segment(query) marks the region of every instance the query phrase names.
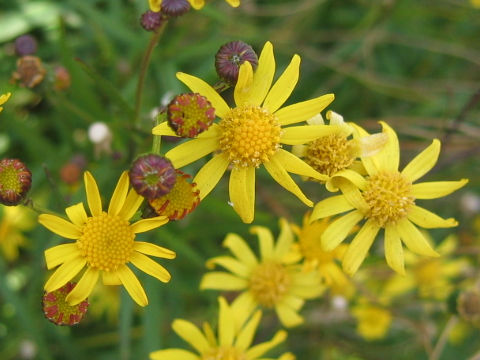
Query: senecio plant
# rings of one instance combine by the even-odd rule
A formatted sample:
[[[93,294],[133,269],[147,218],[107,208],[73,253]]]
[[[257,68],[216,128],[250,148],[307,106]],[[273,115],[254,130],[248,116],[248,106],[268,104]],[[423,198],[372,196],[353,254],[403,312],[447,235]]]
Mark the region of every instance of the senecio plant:
[[[286,104],[299,80],[301,57],[295,53],[285,70],[277,75],[273,44],[266,40],[258,56],[251,46],[242,41],[233,41],[221,46],[214,58],[219,80],[214,84],[201,79],[202,74],[176,73],[177,79],[185,85],[184,92],[175,95],[170,102],[161,108],[154,125],[146,130],[153,134],[152,151],[138,155],[122,173],[107,205],[93,175],[107,170],[99,168],[87,170],[76,162],[71,164],[83,178],[86,200],[67,206],[63,215],[39,208],[28,193],[32,184],[32,173],[20,159],[5,158],[0,161],[0,202],[5,205],[5,220],[11,208],[29,207],[39,212],[38,223],[65,240],[44,251],[46,268],[51,270],[44,285],[43,310],[48,319],[58,325],[77,325],[95,302],[87,300],[98,282],[105,286],[122,285],[139,307],[153,306],[133,269],[137,269],[165,283],[178,281],[167,269],[176,256],[175,251],[141,239],[141,234],[183,219],[199,205],[224,178],[228,177],[228,196],[219,190],[225,209],[232,207],[241,223],[255,222],[256,185],[264,180],[257,174],[265,170],[283,189],[278,191],[278,200],[286,190],[296,196],[306,209],[302,226],[281,217],[279,236],[275,238],[271,229],[257,225],[245,227],[258,237],[258,251],[252,248],[252,242],[234,233],[225,234],[223,245],[229,251],[207,260],[207,271],[199,284],[200,290],[235,292],[226,297],[218,293],[218,317],[213,326],[206,321],[201,329],[193,322],[181,319],[173,320],[172,329],[192,348],[151,349],[150,359],[167,360],[266,360],[265,354],[285,341],[288,331],[279,328],[273,336],[263,334],[261,343],[255,344],[255,334],[262,325],[262,314],[275,315],[273,322],[278,327],[293,328],[309,321],[301,313],[306,301],[322,297],[327,291],[350,300],[356,292],[354,273],[359,271],[361,279],[369,276],[360,269],[377,237],[388,266],[400,275],[415,274],[418,266],[453,251],[436,250],[425,229],[456,227],[457,220],[442,218],[419,204],[419,200],[444,197],[466,185],[468,180],[430,181],[425,177],[438,160],[442,143],[437,139],[400,170],[400,143],[394,128],[380,121],[381,131],[372,135],[359,125],[345,121],[340,114],[329,109],[338,94],[326,94]],[[142,27],[152,33],[152,40],[143,60],[137,90],[135,122],[138,118],[145,76],[153,50],[168,21],[189,11],[203,9],[204,0],[148,0],[149,9],[141,18]],[[393,318],[387,308],[394,298],[394,283],[386,283],[383,301],[372,303],[361,294],[352,315],[358,322],[358,334],[370,340],[384,337]],[[34,56],[37,46],[32,37],[17,41],[18,67],[13,77],[19,86],[34,87],[44,81],[46,71],[40,59]],[[9,226],[17,232],[0,226],[1,235],[15,234],[17,247],[25,241],[21,231],[26,228],[27,218],[17,223],[10,219]],[[100,125],[94,141],[99,151],[108,151],[111,134]],[[461,296],[459,313],[471,315],[466,299],[479,302],[480,296],[473,290]],[[68,88],[69,74],[57,69],[53,86],[58,90]],[[14,91],[0,95],[0,112],[16,102]],[[162,151],[162,136],[181,139],[166,152]],[[206,159],[193,175],[181,169],[201,159]],[[283,348],[279,360],[295,359],[294,355]],[[308,181],[316,193],[306,194],[302,189]],[[444,285],[452,274],[458,274],[453,269],[445,274]],[[238,7],[241,1],[225,0],[233,7]],[[272,329],[271,319],[264,333]],[[408,276],[415,283],[415,275]]]

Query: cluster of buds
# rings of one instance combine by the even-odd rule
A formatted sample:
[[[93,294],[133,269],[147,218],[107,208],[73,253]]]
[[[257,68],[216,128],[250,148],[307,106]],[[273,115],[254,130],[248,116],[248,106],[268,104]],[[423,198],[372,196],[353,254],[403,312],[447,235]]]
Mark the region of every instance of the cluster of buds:
[[[174,17],[178,17],[187,13],[191,8],[190,3],[186,0],[165,0],[161,1],[157,0],[150,0],[151,9],[142,14],[140,22],[142,27],[146,30],[155,32],[170,18]]]
[[[8,206],[12,206],[20,204],[26,196],[31,186],[32,180],[32,175],[30,171],[24,163],[17,159],[2,159],[0,162],[0,203]]]

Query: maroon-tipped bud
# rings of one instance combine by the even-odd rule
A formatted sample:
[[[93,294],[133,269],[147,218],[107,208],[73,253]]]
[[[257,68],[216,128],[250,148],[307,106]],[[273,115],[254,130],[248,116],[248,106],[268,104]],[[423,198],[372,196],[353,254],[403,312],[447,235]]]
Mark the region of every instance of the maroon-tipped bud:
[[[32,175],[30,171],[23,162],[17,159],[2,159],[0,162],[0,203],[9,206],[19,205],[26,196],[31,186],[32,180]]]
[[[150,10],[149,10],[142,14],[140,22],[141,26],[147,31],[156,31],[163,23],[165,21],[163,16],[162,13],[158,12],[154,12]]]
[[[237,81],[240,65],[247,61],[249,61],[255,71],[258,64],[258,59],[257,55],[251,46],[241,41],[232,41],[221,46],[215,56],[215,66],[218,76],[231,85],[235,85]]]
[[[37,44],[36,40],[33,36],[29,35],[25,35],[18,37],[15,41],[15,52],[18,56],[22,56],[33,55],[37,50]]]
[[[166,194],[172,189],[176,181],[176,174],[175,169],[169,159],[155,154],[149,154],[138,157],[133,163],[129,172],[130,182],[137,193],[148,199],[153,199]]]
[[[43,311],[46,318],[53,323],[57,325],[64,325],[71,326],[79,323],[87,311],[89,304],[87,298],[78,304],[73,306],[69,305],[66,299],[67,295],[72,291],[76,284],[77,283],[69,282],[62,287],[52,292],[45,292],[42,303]]]
[[[56,66],[54,70],[54,89],[58,91],[62,91],[66,90],[70,87],[71,83],[71,78],[70,74],[66,68],[62,66]]]
[[[215,110],[207,98],[197,93],[188,93],[178,95],[171,101],[167,107],[167,118],[170,126],[179,137],[188,137],[192,138],[204,131],[208,129],[215,119]]]
[[[20,85],[25,87],[32,88],[36,86],[42,82],[45,76],[46,72],[41,60],[35,56],[25,56],[17,59],[17,68],[12,77],[12,81],[19,81]]]
[[[190,3],[186,0],[163,0],[161,6],[161,12],[167,16],[172,17],[177,17],[183,15],[188,12],[191,8]]]

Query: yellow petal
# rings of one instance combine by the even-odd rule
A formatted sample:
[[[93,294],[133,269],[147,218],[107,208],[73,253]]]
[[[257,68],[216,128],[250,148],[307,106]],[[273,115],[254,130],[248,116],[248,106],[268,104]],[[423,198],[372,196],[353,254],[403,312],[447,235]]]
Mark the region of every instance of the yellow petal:
[[[309,100],[298,103],[279,109],[275,114],[278,118],[279,124],[283,126],[305,121],[320,113],[323,110],[334,100],[334,94],[327,94],[322,96]]]
[[[290,96],[297,83],[299,75],[299,69],[301,60],[299,56],[295,54],[286,69],[278,79],[272,87],[268,93],[262,106],[268,110],[272,113],[279,109]]]
[[[249,100],[247,101],[253,105],[260,106],[264,100],[271,86],[275,71],[275,61],[273,53],[273,47],[270,42],[266,42],[263,48],[259,58],[258,66],[254,74]]]
[[[442,197],[448,195],[464,186],[468,183],[468,179],[464,179],[457,181],[449,181],[429,182],[425,182],[412,185],[412,195],[417,199],[433,199]]]
[[[304,321],[303,317],[299,315],[297,311],[289,306],[285,304],[278,304],[275,308],[277,315],[278,316],[280,321],[284,326],[288,328],[297,326],[302,324]]]
[[[246,279],[224,272],[209,272],[204,275],[201,281],[200,286],[201,290],[209,289],[220,290],[242,290],[248,287],[248,282]]]
[[[437,161],[439,156],[441,145],[440,141],[435,138],[430,146],[429,146],[419,154],[402,170],[401,174],[412,182],[416,181],[418,179],[427,173],[433,168]]]
[[[200,192],[200,199],[203,200],[216,185],[218,183],[228,167],[230,163],[228,157],[225,153],[221,153],[223,154],[216,155],[203,166],[196,175],[192,181],[197,184],[197,188]]]
[[[87,201],[89,206],[90,212],[93,216],[98,216],[102,214],[102,206],[101,199],[97,184],[94,178],[90,172],[86,171],[84,174],[84,179]]]
[[[288,306],[293,309],[293,310],[298,311],[302,308],[305,302],[306,301],[301,298],[296,296],[287,295],[289,296],[285,296],[282,300],[282,303],[286,304]]]
[[[209,259],[206,264],[209,269],[213,269],[217,265],[221,266],[232,273],[242,278],[248,277],[250,270],[241,262],[229,256],[220,256]]]
[[[276,160],[281,164],[286,171],[292,173],[313,178],[319,180],[324,181],[328,180],[328,176],[321,174],[315,170],[308,164],[291,153],[287,151],[282,149],[278,149],[275,155]]]
[[[149,4],[151,11],[155,12],[159,12],[161,10],[161,6],[162,0],[149,0]]]
[[[38,218],[38,222],[45,227],[51,231],[63,237],[70,239],[79,239],[82,235],[81,228],[77,225],[75,225],[68,221],[64,219],[54,215],[48,214],[41,214]]]
[[[86,265],[86,260],[81,256],[77,256],[69,261],[62,264],[50,277],[46,283],[44,287],[45,291],[50,292],[54,291],[58,289],[74,278],[82,269]]]
[[[79,203],[77,204],[66,208],[65,211],[68,217],[73,224],[78,226],[81,227],[86,223],[88,217],[85,211],[83,203]]]
[[[284,341],[287,337],[287,332],[283,330],[279,330],[270,341],[261,343],[252,347],[248,351],[247,349],[246,355],[247,359],[255,359],[259,358],[268,351]],[[278,315],[278,310],[277,313]]]
[[[238,295],[232,303],[231,308],[235,318],[235,326],[238,331],[242,328],[245,322],[250,316],[257,306],[256,300],[254,299],[252,295],[249,291],[245,291]]]
[[[140,220],[135,223],[130,225],[130,228],[135,234],[145,232],[159,227],[167,223],[170,220],[165,216],[156,216],[158,217],[144,219]]]
[[[240,4],[240,0],[226,0],[228,4],[232,6],[233,7],[238,7]]]
[[[253,71],[251,63],[248,61],[244,61],[239,70],[238,78],[237,82],[235,86],[234,93],[235,104],[238,106],[242,106],[248,102],[253,81]]]
[[[253,226],[250,228],[250,232],[257,235],[259,240],[259,245],[261,258],[263,261],[271,259],[273,256],[274,245],[274,241],[273,236],[271,232],[268,228],[260,226]]]
[[[310,222],[320,219],[339,214],[353,209],[354,207],[346,200],[345,196],[341,195],[336,195],[323,200],[317,203],[313,209],[312,213],[310,217]]]
[[[223,242],[223,246],[227,248],[243,263],[250,268],[257,266],[258,262],[256,257],[247,244],[241,237],[236,234],[229,233]]]
[[[211,86],[201,79],[184,73],[178,72],[176,75],[179,80],[181,81],[195,93],[199,93],[207,98],[211,103],[215,109],[216,115],[222,118],[230,111],[230,108],[220,95]]]
[[[7,102],[11,95],[11,93],[9,92],[1,95],[0,96],[0,105],[2,105]]]
[[[344,215],[333,222],[326,228],[321,237],[321,244],[324,251],[333,251],[347,236],[351,231],[356,224],[363,218],[363,214],[357,210],[355,210],[345,215]]]
[[[142,203],[144,199],[141,195],[137,194],[135,190],[132,188],[129,192],[124,203],[123,207],[118,214],[118,216],[127,221],[129,221],[134,215],[135,214]]]
[[[118,276],[116,272],[112,272],[102,271],[102,280],[104,285],[121,285],[122,283]]]
[[[233,319],[234,317],[231,309],[226,301],[223,297],[218,297],[219,305],[219,319],[218,330],[219,346],[229,348],[233,343],[235,335],[235,325]]]
[[[118,277],[124,286],[127,291],[135,302],[139,305],[143,307],[148,305],[148,300],[144,290],[141,284],[133,272],[125,265],[118,268],[117,273],[116,271]]]
[[[148,355],[150,360],[200,360],[199,356],[191,352],[182,349],[178,349],[172,348],[173,349],[160,350],[152,352]]]
[[[355,171],[348,169],[347,169],[339,171],[331,178],[337,178],[341,177],[345,179],[346,179],[356,186],[358,189],[363,190],[365,189],[367,185],[367,181],[363,176],[359,174]]]
[[[172,324],[172,328],[176,334],[191,345],[195,349],[200,353],[204,353],[209,349],[209,345],[204,335],[197,326],[188,321],[181,319],[176,319]]]
[[[347,274],[351,275],[355,274],[358,269],[363,262],[378,232],[380,228],[375,223],[373,220],[368,220],[362,227],[349,246],[343,258],[342,265],[344,270]]]
[[[169,125],[167,121],[165,121],[156,126],[152,129],[152,133],[153,135],[162,136],[171,136],[178,137],[178,136]]]
[[[166,153],[166,157],[170,159],[175,168],[180,168],[193,162],[209,154],[214,151],[219,147],[217,138],[197,138],[178,145]]]
[[[170,273],[162,266],[157,263],[139,252],[133,252],[130,258],[130,262],[142,271],[156,278],[162,282],[166,283],[170,281],[171,277]]]
[[[99,270],[91,268],[92,267],[87,267],[87,269],[80,280],[75,286],[71,292],[67,295],[65,299],[70,306],[74,306],[78,304],[87,298],[91,293],[94,287],[97,282],[99,275]]]
[[[203,8],[204,4],[204,0],[188,0],[191,5],[195,10],[199,10],[199,9]]]
[[[376,158],[379,165],[379,169],[391,172],[397,172],[398,170],[400,156],[399,149],[399,145],[398,138],[395,132],[389,125],[382,121],[380,123],[383,129],[383,133],[388,135],[388,141],[379,152],[372,156]]]
[[[242,351],[246,351],[250,346],[252,342],[259,324],[262,314],[259,309],[250,319],[241,330],[238,335],[235,342],[234,346]],[[233,311],[233,306],[232,309]]]
[[[280,140],[281,143],[291,145],[304,144],[312,141],[320,137],[327,136],[339,132],[339,126],[329,125],[302,125],[300,126],[295,126],[284,128]]]
[[[280,222],[280,234],[277,241],[274,251],[273,257],[279,259],[283,259],[287,254],[290,250],[294,240],[294,236],[291,227],[286,219],[281,218],[279,222]]]
[[[240,168],[234,167],[232,170],[230,175],[229,188],[230,201],[234,209],[239,215],[244,223],[251,223],[254,218],[255,196],[255,168],[251,167]]]
[[[359,190],[358,187],[349,181],[342,178],[336,178],[335,184],[340,188],[346,200],[353,206],[365,214],[369,211],[369,206],[366,202]]]
[[[401,275],[405,275],[404,260],[403,249],[400,237],[394,225],[387,225],[385,228],[385,239],[384,243],[385,251],[385,255],[387,263],[391,268]]]
[[[146,242],[135,241],[134,244],[134,249],[137,251],[146,255],[169,259],[173,259],[176,257],[176,253],[173,251],[163,247],[158,246],[154,244]]]
[[[69,243],[67,244],[63,244],[47,249],[44,253],[46,261],[47,267],[49,270],[68,261],[78,256],[81,254],[76,243]]]
[[[313,203],[305,196],[298,186],[283,167],[276,158],[277,157],[273,156],[270,161],[263,164],[268,172],[272,177],[276,181],[284,188],[292,193],[300,199],[306,206],[312,207]]]
[[[124,171],[120,177],[113,194],[111,198],[108,210],[108,214],[114,216],[118,215],[122,209],[124,205],[127,196],[129,185],[129,176],[127,171]]]
[[[411,251],[417,254],[427,256],[438,257],[439,255],[431,246],[425,237],[408,219],[405,218],[399,221],[398,221],[395,227],[398,233],[402,240],[409,249]]]
[[[311,299],[319,297],[324,291],[324,287],[323,287],[317,284],[315,285],[310,284],[312,285],[307,286],[299,285],[292,285],[291,288],[290,293],[298,297],[300,297],[306,299]]]
[[[458,223],[454,218],[444,219],[433,213],[421,207],[417,206],[413,206],[408,213],[408,219],[418,226],[429,229],[430,228],[445,228],[454,227],[458,225]]]

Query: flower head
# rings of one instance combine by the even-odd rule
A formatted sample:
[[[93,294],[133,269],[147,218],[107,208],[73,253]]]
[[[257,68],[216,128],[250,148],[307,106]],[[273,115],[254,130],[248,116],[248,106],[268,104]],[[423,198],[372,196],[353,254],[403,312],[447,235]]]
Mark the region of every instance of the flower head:
[[[477,287],[473,287],[460,293],[457,299],[457,310],[461,317],[468,322],[476,326],[480,326],[480,291]]]
[[[162,10],[162,4],[168,0],[149,0],[149,5],[151,10],[155,12],[158,12]],[[205,0],[187,0],[194,9],[198,10],[204,7],[205,3]],[[240,4],[240,0],[225,0],[227,3],[233,7],[238,7]]]
[[[251,46],[242,41],[231,41],[221,46],[215,56],[215,67],[219,77],[231,85],[235,85],[237,81],[240,67],[243,62],[248,61],[252,65],[252,69],[256,70],[258,63],[258,59],[257,55]]]
[[[67,282],[64,286],[54,291],[45,293],[42,302],[44,314],[48,320],[57,325],[67,325],[71,326],[79,323],[87,311],[89,304],[87,299],[73,306],[67,303],[66,298],[70,292],[74,289],[77,283]]]
[[[32,179],[32,175],[30,171],[24,163],[17,159],[2,159],[0,162],[0,203],[9,206],[17,205],[23,201],[31,187]]]
[[[147,31],[155,31],[163,24],[165,20],[163,17],[162,13],[156,12],[149,10],[142,14],[140,21],[141,26]]]
[[[39,57],[27,55],[22,57],[17,60],[17,68],[12,77],[14,81],[19,81],[20,85],[25,87],[32,88],[40,84],[43,80],[46,74],[46,70],[43,65]]]
[[[402,242],[414,253],[427,256],[438,256],[416,225],[425,228],[445,228],[457,226],[455,219],[445,219],[415,204],[416,199],[433,199],[447,195],[464,186],[469,180],[432,182],[412,184],[426,173],[436,164],[440,150],[440,142],[436,140],[426,149],[416,157],[400,172],[398,168],[399,164],[399,147],[397,135],[387,124],[382,122],[383,132],[388,135],[388,141],[379,153],[361,159],[367,174],[366,178],[349,169],[336,174],[332,181],[333,187],[339,187],[343,194],[320,201],[315,207],[312,214],[312,220],[349,212],[332,222],[323,233],[321,241],[325,250],[330,251],[339,245],[362,219],[367,220],[349,246],[343,259],[343,268],[349,274],[354,274],[360,266],[380,229],[385,229],[385,255],[388,265],[399,273],[404,274],[404,260]],[[356,125],[356,130],[359,137],[369,136],[367,132]]]
[[[174,332],[193,347],[197,353],[192,352],[181,349],[172,349],[160,350],[150,353],[150,360],[246,360],[266,359],[263,355],[287,339],[287,332],[283,330],[278,331],[270,341],[251,346],[253,340],[262,316],[261,311],[257,311],[250,318],[250,314],[245,312],[235,313],[233,306],[229,306],[224,297],[219,297],[218,331],[216,336],[210,324],[205,322],[203,325],[203,332],[191,322],[181,319],[176,319],[172,325]],[[290,353],[285,353],[277,359],[280,360],[294,360],[294,356]],[[240,326],[237,328],[234,321],[237,316],[241,318]]]
[[[6,260],[11,261],[16,260],[19,254],[19,247],[25,246],[27,242],[27,239],[23,232],[33,229],[35,225],[35,218],[32,211],[27,208],[20,206],[0,206],[0,248]]]
[[[162,0],[161,13],[167,16],[172,17],[177,17],[182,15],[188,12],[191,8],[190,2],[186,0]]]
[[[384,338],[388,331],[392,321],[392,314],[386,309],[376,305],[366,304],[361,304],[352,309],[352,314],[357,320],[357,333],[367,340],[374,340]]]
[[[304,299],[314,298],[320,295],[324,290],[320,283],[320,278],[316,272],[304,272],[299,265],[292,262],[287,256],[293,241],[293,234],[287,220],[281,219],[281,232],[276,245],[269,229],[258,226],[251,227],[251,232],[258,236],[261,258],[257,258],[242,238],[235,234],[228,234],[223,243],[235,256],[220,256],[208,260],[207,266],[212,267],[218,264],[231,273],[220,271],[207,273],[203,278],[200,285],[200,289],[235,290],[244,292],[235,299],[232,306],[235,310],[246,309],[251,312],[258,306],[265,308],[274,308],[281,322],[286,326],[295,326],[303,323],[303,318],[297,313],[304,304]]]
[[[44,251],[48,270],[59,266],[46,283],[44,288],[48,292],[55,291],[72,279],[84,268],[86,269],[75,288],[67,295],[66,300],[70,305],[76,305],[88,297],[101,274],[105,285],[116,285],[123,284],[130,295],[141,307],[149,304],[144,289],[128,265],[130,263],[141,270],[163,282],[168,282],[171,277],[166,269],[150,259],[146,255],[169,259],[175,258],[175,252],[147,242],[135,241],[136,234],[148,231],[163,225],[169,221],[163,216],[141,220],[131,224],[129,222],[143,201],[142,197],[129,187],[128,173],[124,172],[120,178],[111,199],[107,212],[103,211],[100,196],[96,182],[90,172],[85,172],[84,177],[87,199],[90,211],[90,217],[86,212],[82,203],[69,207],[65,210],[69,221],[55,215],[41,214],[38,219],[39,223],[56,234],[75,241],[50,248]]]
[[[4,111],[3,110],[3,107],[1,105],[5,104],[9,99],[11,95],[11,93],[9,92],[1,95],[0,96],[0,112]]]
[[[272,44],[267,41],[260,56],[258,67],[254,75],[250,62],[246,61],[241,66],[238,80],[234,92],[236,107],[230,108],[215,90],[202,80],[193,76],[178,72],[177,77],[189,87],[191,91],[200,93],[208,99],[215,108],[216,114],[221,120],[196,138],[175,147],[166,154],[176,168],[180,168],[215,151],[214,157],[202,167],[193,180],[198,185],[201,200],[214,188],[231,164],[232,166],[229,189],[231,203],[244,222],[252,222],[254,217],[255,189],[255,170],[262,165],[279,184],[295,195],[308,206],[312,206],[312,202],[306,197],[288,173],[293,173],[321,180],[327,179],[293,154],[281,148],[283,144],[292,145],[305,143],[327,134],[337,131],[337,127],[324,125],[283,127],[284,126],[305,121],[325,108],[334,98],[333,93],[310,100],[281,108],[290,95],[297,82],[299,74],[300,57],[295,55],[285,71],[272,86],[275,67]],[[152,129],[154,135],[176,135],[165,122]]]

